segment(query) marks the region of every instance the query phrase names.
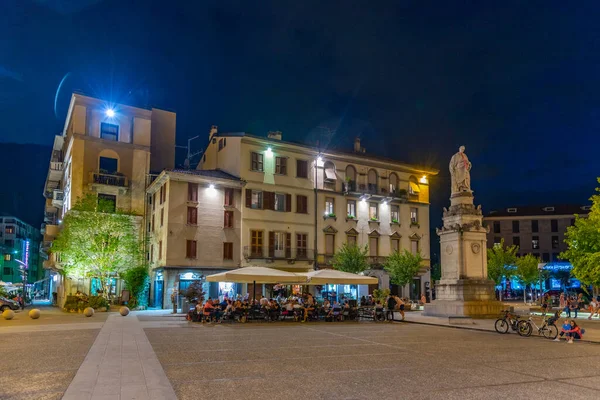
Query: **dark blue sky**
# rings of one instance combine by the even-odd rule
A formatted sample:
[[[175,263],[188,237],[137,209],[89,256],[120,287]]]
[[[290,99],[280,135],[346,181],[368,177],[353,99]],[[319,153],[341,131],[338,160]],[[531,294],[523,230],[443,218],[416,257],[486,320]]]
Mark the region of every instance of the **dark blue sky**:
[[[204,139],[212,123],[224,131],[248,131],[258,135],[270,130],[283,130],[284,139],[311,142],[328,129],[335,133],[320,143],[351,148],[353,136],[361,136],[368,151],[442,169],[440,179],[434,180],[433,217],[448,200],[447,162],[462,143],[473,162],[473,186],[477,201],[487,210],[512,204],[583,202],[591,195],[600,171],[599,147],[600,143],[600,5],[596,2],[580,2],[575,8],[564,2],[396,1],[232,1],[4,0],[0,6],[0,141],[51,144],[53,135],[61,129],[71,91],[75,88],[112,101],[146,103],[178,112],[178,142],[200,133]],[[57,87],[68,72],[58,97],[56,118],[54,105]]]

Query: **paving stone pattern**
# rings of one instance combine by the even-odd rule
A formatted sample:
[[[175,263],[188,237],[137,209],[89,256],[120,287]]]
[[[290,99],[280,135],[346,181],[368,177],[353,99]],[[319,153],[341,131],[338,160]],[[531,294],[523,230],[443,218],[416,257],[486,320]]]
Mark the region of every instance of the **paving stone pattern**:
[[[8,334],[4,329],[0,335],[0,342],[2,342],[0,376],[0,400],[24,400],[37,399],[52,400],[61,398],[72,380],[98,334],[101,329],[46,331],[40,326],[35,330],[29,329],[17,332],[12,330]]]
[[[113,400],[171,400],[177,398],[158,361],[135,313],[131,313],[128,317],[123,317],[117,314],[111,314],[102,328],[95,341],[64,396],[63,400]]]
[[[323,399],[512,399],[545,398],[600,399],[600,346],[586,343],[566,344],[535,338],[523,338],[513,335],[403,323],[345,323],[253,323],[233,325],[172,324],[168,327],[145,327],[145,332],[179,399],[263,399],[284,398]],[[160,326],[149,322],[144,326]]]

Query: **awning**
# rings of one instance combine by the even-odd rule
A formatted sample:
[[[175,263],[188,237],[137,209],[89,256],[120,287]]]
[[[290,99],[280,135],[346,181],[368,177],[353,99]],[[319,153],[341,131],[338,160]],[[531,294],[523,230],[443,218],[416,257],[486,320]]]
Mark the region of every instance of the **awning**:
[[[305,275],[308,281],[306,284],[311,285],[339,284],[356,285],[361,285],[378,284],[378,279],[374,277],[365,276],[341,271],[332,269],[321,269],[323,270],[313,271],[299,275]]]
[[[326,179],[331,180],[336,180],[336,175],[334,170],[326,167],[325,172]]]
[[[417,183],[413,182],[409,182],[410,188],[412,193],[420,193],[419,185]]]
[[[212,282],[225,282],[248,283],[274,284],[277,283],[292,283],[301,284],[305,282],[305,279],[295,273],[283,271],[271,268],[261,267],[246,267],[207,276],[205,281]]]

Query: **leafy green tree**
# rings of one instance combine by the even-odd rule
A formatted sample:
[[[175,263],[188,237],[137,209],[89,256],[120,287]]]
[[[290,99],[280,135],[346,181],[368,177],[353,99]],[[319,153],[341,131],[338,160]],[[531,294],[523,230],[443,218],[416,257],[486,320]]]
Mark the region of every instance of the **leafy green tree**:
[[[147,300],[150,283],[150,279],[147,265],[141,265],[125,270],[121,275],[121,277],[125,283],[126,288],[131,292],[131,300],[129,304],[132,308],[139,306],[147,306]]]
[[[565,242],[568,246],[568,250],[560,254],[561,258],[570,261],[573,266],[572,274],[583,283],[586,285],[593,285],[596,292],[600,284],[600,194],[595,194],[590,198],[592,205],[590,212],[587,216],[582,216],[576,215],[574,226],[568,227],[565,236]],[[596,188],[596,192],[600,192],[600,188]],[[598,181],[600,184],[600,177]]]
[[[335,269],[346,272],[359,274],[369,268],[369,265],[367,260],[368,250],[367,244],[363,247],[356,245],[352,245],[344,244],[334,255],[332,263]]]
[[[413,279],[418,273],[422,266],[423,257],[419,254],[412,254],[409,250],[405,250],[402,252],[395,252],[389,255],[383,266],[385,270],[389,273],[391,282],[400,286],[404,286],[412,282]]]
[[[517,246],[513,245],[509,247],[505,246],[503,238],[500,243],[487,250],[488,266],[488,278],[494,281],[498,285],[502,283],[503,277],[509,278],[513,275],[515,270],[514,268],[517,258],[516,254],[518,250]],[[502,300],[501,291],[500,293],[500,300]]]
[[[434,282],[435,282],[441,279],[441,265],[438,261],[438,263],[435,263],[431,268],[431,281]]]
[[[102,201],[92,194],[88,194],[77,202],[65,216],[62,223],[62,229],[53,244],[52,251],[59,253],[61,266],[65,275],[80,278],[94,277],[99,279],[103,292],[103,296],[107,297],[110,280],[130,268],[145,265],[143,254],[143,242],[140,238],[138,225],[135,215],[118,210],[114,211],[114,204]]]
[[[538,265],[540,262],[539,258],[534,256],[531,254],[527,254],[517,258],[516,263],[516,269],[515,273],[523,285],[524,297],[524,303],[527,299],[526,294],[526,289],[528,285],[532,285],[536,283],[540,276]]]

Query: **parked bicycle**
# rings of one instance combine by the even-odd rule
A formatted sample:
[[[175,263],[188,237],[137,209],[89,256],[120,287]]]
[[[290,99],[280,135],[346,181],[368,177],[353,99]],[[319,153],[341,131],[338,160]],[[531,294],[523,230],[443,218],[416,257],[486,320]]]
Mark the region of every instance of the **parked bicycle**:
[[[555,318],[544,318],[542,325],[538,327],[530,316],[527,321],[522,321],[526,323],[526,328],[518,331],[521,336],[529,337],[532,333],[534,329],[537,331],[538,335],[543,335],[544,337],[552,340],[556,338],[558,334],[558,329],[555,324]]]
[[[495,323],[495,329],[498,333],[505,334],[509,332],[509,328],[521,334],[522,329],[524,334],[528,329],[527,320],[521,320],[519,315],[511,314],[509,310],[502,310],[503,316],[497,319]]]

